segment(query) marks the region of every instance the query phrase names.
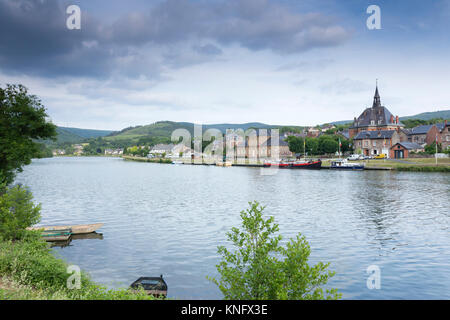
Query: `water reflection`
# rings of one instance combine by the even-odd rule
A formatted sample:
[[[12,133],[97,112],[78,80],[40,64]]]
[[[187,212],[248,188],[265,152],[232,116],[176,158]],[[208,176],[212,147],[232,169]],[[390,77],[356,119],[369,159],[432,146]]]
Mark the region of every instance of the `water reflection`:
[[[169,297],[202,299],[222,297],[219,291],[205,276],[217,276],[215,266],[218,262],[217,246],[226,244],[226,232],[240,223],[239,212],[248,206],[248,201],[257,200],[267,206],[265,213],[274,216],[286,240],[300,232],[305,235],[312,248],[311,262],[326,261],[337,274],[330,282],[330,286],[339,288],[347,299],[430,298],[450,298],[450,252],[448,199],[450,194],[450,175],[435,173],[400,173],[377,171],[345,172],[329,170],[312,171],[294,170],[281,170],[274,176],[262,176],[258,168],[232,168],[209,166],[176,166],[133,162],[110,158],[54,158],[35,161],[19,175],[18,181],[30,186],[36,200],[42,203],[43,224],[81,224],[97,222],[104,222],[102,241],[89,240],[77,241],[68,247],[54,249],[70,262],[89,272],[94,280],[112,287],[126,287],[140,276],[163,274],[170,288]],[[382,272],[382,290],[370,290],[366,288],[367,266],[377,264]]]
[[[50,246],[53,248],[54,247],[64,248],[72,245],[72,241],[77,240],[85,240],[90,239],[90,240],[94,239],[103,240],[103,235],[102,233],[92,232],[93,233],[81,234],[73,234],[68,240],[64,241],[58,241],[50,242]]]

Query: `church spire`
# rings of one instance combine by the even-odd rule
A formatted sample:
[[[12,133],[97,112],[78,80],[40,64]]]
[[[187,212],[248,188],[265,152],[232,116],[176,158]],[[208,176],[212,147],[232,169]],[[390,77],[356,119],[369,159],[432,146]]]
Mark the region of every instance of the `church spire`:
[[[375,107],[381,107],[380,95],[379,95],[377,83],[376,84],[376,88],[374,97],[373,106],[372,105],[373,109]]]

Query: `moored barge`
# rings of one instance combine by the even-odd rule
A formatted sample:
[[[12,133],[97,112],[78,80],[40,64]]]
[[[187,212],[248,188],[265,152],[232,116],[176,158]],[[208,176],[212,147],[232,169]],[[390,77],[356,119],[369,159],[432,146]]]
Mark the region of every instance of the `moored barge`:
[[[273,162],[265,163],[264,162],[263,167],[274,167],[290,169],[321,169],[322,162],[319,158],[319,160],[302,161],[288,162]]]

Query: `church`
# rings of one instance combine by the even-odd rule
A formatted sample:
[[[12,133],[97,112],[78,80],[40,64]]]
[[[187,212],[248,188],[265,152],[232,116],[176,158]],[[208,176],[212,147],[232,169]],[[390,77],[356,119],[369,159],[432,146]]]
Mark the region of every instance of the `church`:
[[[392,146],[401,141],[405,141],[406,135],[403,131],[403,124],[399,121],[399,117],[392,114],[386,107],[381,105],[381,101],[378,89],[377,85],[372,106],[365,109],[358,118],[355,118],[353,123],[349,130],[349,137],[353,138],[355,151],[360,150],[364,155],[371,156],[383,153],[389,157],[389,150]]]

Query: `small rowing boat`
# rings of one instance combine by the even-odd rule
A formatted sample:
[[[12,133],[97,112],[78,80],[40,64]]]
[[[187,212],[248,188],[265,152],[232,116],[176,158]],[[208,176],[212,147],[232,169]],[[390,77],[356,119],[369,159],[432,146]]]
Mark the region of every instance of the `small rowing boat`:
[[[162,275],[159,277],[141,277],[131,284],[130,288],[136,290],[142,288],[147,294],[152,295],[156,297],[166,297],[167,293],[168,287],[165,281],[164,280]]]
[[[60,231],[70,229],[72,234],[84,234],[91,233],[95,231],[103,226],[103,223],[97,223],[95,224],[71,225],[59,226],[44,226],[30,227],[26,229],[28,230],[32,230],[51,231]]]
[[[41,236],[47,241],[49,242],[60,241],[68,241],[71,237],[72,234],[71,229],[62,229],[60,230],[45,230],[41,232]]]

